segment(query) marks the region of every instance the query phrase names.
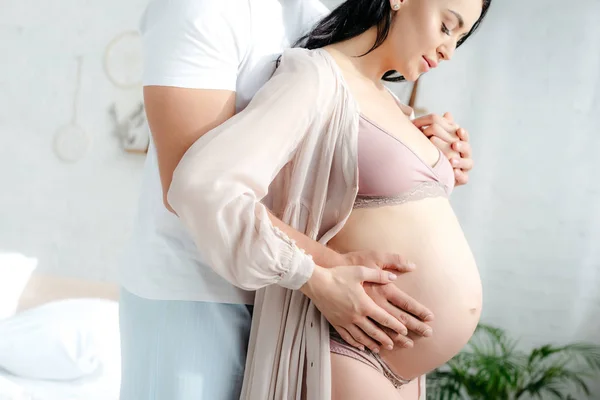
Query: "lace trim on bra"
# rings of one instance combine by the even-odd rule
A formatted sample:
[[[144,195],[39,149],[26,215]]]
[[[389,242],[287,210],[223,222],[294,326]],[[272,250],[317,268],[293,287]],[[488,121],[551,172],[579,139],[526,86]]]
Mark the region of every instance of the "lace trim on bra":
[[[359,195],[357,197],[354,204],[354,208],[363,208],[378,207],[402,204],[411,201],[416,201],[433,197],[448,197],[446,188],[441,184],[437,182],[423,182],[412,189],[408,192],[399,195],[391,196],[381,196]]]

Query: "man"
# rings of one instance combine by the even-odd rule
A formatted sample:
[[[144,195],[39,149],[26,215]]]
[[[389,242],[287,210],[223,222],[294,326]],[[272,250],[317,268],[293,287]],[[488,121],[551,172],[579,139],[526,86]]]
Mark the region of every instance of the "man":
[[[279,54],[328,11],[318,0],[152,0],[144,14],[141,26],[144,49],[144,97],[153,139],[147,158],[137,221],[122,271],[121,314],[122,360],[121,400],[139,400],[238,399],[241,386],[250,324],[253,295],[230,284],[205,264],[182,224],[170,210],[166,197],[173,172],[184,153],[199,137],[243,109],[272,73]],[[383,312],[394,304],[404,304],[404,310],[421,318],[413,318],[406,326],[410,331],[423,332],[427,327],[422,320],[430,313],[402,292],[387,297],[367,284],[366,291],[373,301],[372,312]],[[332,251],[315,254],[305,249],[323,266],[404,264],[388,255],[366,252],[342,256]],[[438,116],[419,122],[448,154],[446,129],[455,130],[455,125]],[[470,159],[466,156],[457,167],[469,168]],[[467,142],[463,142],[465,156],[471,152]],[[466,175],[459,171],[457,176],[463,180]]]

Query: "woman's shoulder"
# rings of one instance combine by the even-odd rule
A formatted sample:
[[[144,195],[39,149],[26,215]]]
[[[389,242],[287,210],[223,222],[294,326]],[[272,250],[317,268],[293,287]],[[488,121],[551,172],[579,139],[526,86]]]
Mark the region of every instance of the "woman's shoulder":
[[[324,49],[316,49],[312,50],[301,48],[288,48],[282,53],[276,73],[293,73],[299,79],[317,79],[321,83],[336,83],[338,78],[336,72],[331,63],[330,57]]]
[[[336,104],[349,110],[347,115],[358,114],[359,107],[348,88],[340,68],[332,55],[326,50],[321,48],[312,50],[301,48],[291,48],[285,50],[281,56],[279,65],[273,77],[279,88],[287,88],[295,93],[297,97],[302,97],[310,100],[311,107],[332,110],[334,105]]]

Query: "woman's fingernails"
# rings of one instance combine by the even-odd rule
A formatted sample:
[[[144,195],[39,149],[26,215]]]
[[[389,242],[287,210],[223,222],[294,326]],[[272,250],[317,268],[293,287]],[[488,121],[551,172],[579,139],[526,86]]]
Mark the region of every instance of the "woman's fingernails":
[[[376,347],[372,349],[372,352],[377,353],[375,354],[379,353],[379,348]]]
[[[387,350],[393,350],[394,346],[392,345],[388,345],[386,346]]]
[[[452,159],[452,161],[451,162],[454,167],[457,167],[459,165],[459,161],[456,159]]]
[[[414,346],[414,342],[410,340],[409,340],[405,342],[404,347],[407,348],[412,348]]]
[[[433,335],[433,330],[430,328],[426,329],[423,333],[424,338],[425,337],[429,337]]]
[[[394,273],[389,273],[389,279],[393,281],[397,279],[397,275],[393,274]]]

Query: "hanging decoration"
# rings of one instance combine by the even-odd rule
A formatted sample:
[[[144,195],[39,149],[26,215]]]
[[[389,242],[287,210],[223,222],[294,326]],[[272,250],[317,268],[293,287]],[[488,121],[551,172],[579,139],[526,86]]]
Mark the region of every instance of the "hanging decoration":
[[[106,48],[103,61],[103,68],[108,80],[116,87],[123,90],[139,89],[142,85],[142,54],[141,37],[137,31],[125,31],[111,40]],[[109,115],[113,121],[114,133],[119,139],[122,147],[126,152],[146,154],[150,138],[143,103],[140,103],[136,109],[124,118],[120,118],[116,103],[109,108]]]
[[[79,94],[81,85],[82,65],[82,56],[77,56],[77,68],[74,93],[72,106],[71,121],[57,130],[54,137],[54,150],[56,154],[63,162],[74,163],[81,160],[88,151],[91,143],[91,136],[78,124],[78,110]]]
[[[141,39],[138,31],[125,31],[112,39],[106,47],[103,59],[103,68],[106,76],[111,83],[116,87],[122,89],[132,89],[139,88],[142,84],[141,78],[142,74],[142,54]]]
[[[147,153],[149,142],[149,130],[147,122],[143,103],[140,103],[135,110],[125,117],[121,119],[118,114],[116,106],[113,104],[109,111],[114,124],[114,133],[119,139],[124,150],[131,153]]]

